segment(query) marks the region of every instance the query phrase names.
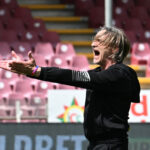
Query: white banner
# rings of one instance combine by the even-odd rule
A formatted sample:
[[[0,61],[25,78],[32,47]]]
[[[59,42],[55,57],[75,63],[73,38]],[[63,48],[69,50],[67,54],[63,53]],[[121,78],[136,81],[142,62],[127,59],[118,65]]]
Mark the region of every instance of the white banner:
[[[129,116],[130,118],[129,117],[129,122],[150,122],[150,90],[141,90],[140,95],[140,103],[132,103],[130,110]]]
[[[85,96],[86,90],[49,90],[48,93],[48,122],[55,122],[59,123],[68,122],[83,122],[83,116],[85,100]]]
[[[48,122],[64,123],[71,122],[83,122],[83,116],[85,101],[85,96],[86,90],[49,90],[48,95]],[[129,121],[130,123],[134,122],[135,123],[146,122],[150,122],[150,90],[141,90],[140,97],[140,103],[132,103],[131,106],[129,114]]]

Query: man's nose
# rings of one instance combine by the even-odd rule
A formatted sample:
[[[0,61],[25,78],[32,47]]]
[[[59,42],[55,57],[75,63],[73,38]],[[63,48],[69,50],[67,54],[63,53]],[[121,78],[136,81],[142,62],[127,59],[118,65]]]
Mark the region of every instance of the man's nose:
[[[93,41],[91,44],[92,47],[96,47],[97,43],[96,41]]]

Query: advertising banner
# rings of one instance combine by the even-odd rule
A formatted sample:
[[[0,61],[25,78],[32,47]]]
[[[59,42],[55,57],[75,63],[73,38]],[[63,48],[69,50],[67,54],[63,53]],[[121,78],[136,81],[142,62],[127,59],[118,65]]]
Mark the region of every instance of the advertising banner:
[[[70,123],[79,122],[83,122],[83,116],[85,100],[85,90],[49,90],[48,95],[49,98],[48,103],[48,122],[63,123],[72,122]]]
[[[141,90],[140,95],[140,103],[132,103],[129,115],[130,119],[129,117],[129,122],[150,122],[150,90]]]
[[[52,124],[46,123],[40,123],[42,124],[34,123],[19,123],[21,124],[13,123],[15,124],[9,123],[1,123],[0,126],[0,150],[87,150],[88,144],[89,144],[83,133],[83,125],[80,123],[50,123]],[[150,124],[145,124],[141,123],[141,124],[137,123],[139,124],[130,124],[129,139],[129,150],[150,150]]]
[[[83,122],[83,117],[85,98],[86,93],[85,95],[86,90],[49,90],[48,94],[49,99],[48,108],[48,122],[60,123],[64,123],[71,122],[69,123],[79,122]],[[141,90],[140,97],[140,103],[133,103],[131,104],[131,108],[129,114],[129,122],[132,123],[150,122],[150,90]]]

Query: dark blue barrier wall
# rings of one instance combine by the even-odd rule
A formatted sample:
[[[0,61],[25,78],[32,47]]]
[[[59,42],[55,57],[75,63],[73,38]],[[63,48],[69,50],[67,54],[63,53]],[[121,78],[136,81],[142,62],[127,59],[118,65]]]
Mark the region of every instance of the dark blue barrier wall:
[[[66,123],[68,124],[0,124],[0,150],[86,150],[88,143],[88,142],[84,137],[82,124],[70,124]],[[129,150],[150,150],[150,124],[131,124],[131,128],[129,134]]]

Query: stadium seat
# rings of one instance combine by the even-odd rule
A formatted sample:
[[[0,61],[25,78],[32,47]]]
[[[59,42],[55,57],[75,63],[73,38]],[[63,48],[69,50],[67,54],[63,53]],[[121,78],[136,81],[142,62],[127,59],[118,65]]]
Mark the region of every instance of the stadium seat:
[[[6,18],[9,19],[7,18],[11,18],[10,12],[8,8],[0,6],[0,20],[6,20]]]
[[[149,8],[149,3],[150,5],[149,0],[143,0],[145,1],[141,0],[136,0],[135,2],[136,6],[142,6],[146,8]]]
[[[49,64],[50,60],[45,59],[41,54],[33,54],[33,56],[36,62],[36,65],[44,67],[51,66]],[[45,55],[45,57],[46,57],[46,56]]]
[[[4,27],[2,21],[0,19],[0,34],[4,29]]]
[[[14,92],[19,93],[23,94],[22,95],[25,99],[29,99],[31,94],[35,91],[34,90],[33,87],[31,83],[26,81],[26,80],[21,79],[17,81],[14,86]]]
[[[67,85],[61,84],[59,84],[58,88],[61,89],[76,89],[76,87]]]
[[[75,15],[78,16],[88,16],[89,15],[89,11],[93,6],[94,8],[94,4],[93,0],[75,0],[74,4],[75,2]]]
[[[146,30],[143,34],[144,34],[144,38],[146,42],[150,43],[150,30]]]
[[[136,42],[137,40],[136,35],[133,31],[129,30],[126,30],[125,33],[127,36],[131,44],[132,47],[132,44]]]
[[[47,94],[46,96],[45,94],[36,92],[36,93],[31,94],[29,101],[30,106],[41,106],[46,105]]]
[[[134,43],[132,47],[131,60],[131,64],[140,65],[147,64],[147,63],[150,58],[150,48],[148,43]]]
[[[5,118],[6,117],[12,117],[14,114],[14,108],[6,106],[4,107],[0,107],[0,116]]]
[[[114,7],[113,15],[115,19],[128,19],[129,18],[127,12],[128,11],[124,8],[120,7],[116,6],[118,7]]]
[[[126,8],[132,8],[136,5],[135,4],[134,0],[114,0],[113,3],[114,1],[114,6],[118,6],[124,8],[128,9]],[[98,1],[100,0],[96,0]]]
[[[7,100],[8,99],[8,95],[11,93],[12,93],[11,87],[8,82],[7,80],[2,80],[1,78],[0,83],[0,96],[1,98],[0,99],[6,99]]]
[[[42,107],[37,107],[34,112],[34,115],[37,116],[47,116],[47,111],[45,106],[40,106]]]
[[[48,32],[44,32],[41,38],[41,41],[44,42],[50,42],[53,46],[53,48],[55,48],[57,43],[61,42],[60,41],[60,38],[58,33],[56,32],[50,31],[46,31]]]
[[[89,16],[89,27],[94,28],[99,28],[99,27],[104,25],[104,7],[100,7],[96,6],[96,7],[90,9]]]
[[[31,30],[26,30],[28,31],[23,31],[21,34],[21,38],[19,39],[23,42],[40,42],[38,35],[35,31]]]
[[[3,6],[8,8],[11,9],[18,7],[18,5],[17,0],[1,0],[0,2],[0,6]]]
[[[17,82],[17,81],[19,78],[18,74],[14,73],[11,72],[6,70],[2,70],[1,73],[1,79],[3,80],[7,80],[10,85],[13,86],[14,86],[15,82]]]
[[[19,101],[21,106],[25,106],[24,105],[26,106],[30,103],[26,100],[28,99],[25,99],[22,93],[10,93],[8,96],[8,106],[15,106],[17,101]]]
[[[31,47],[30,43],[26,42],[21,42],[17,41],[19,42],[14,42],[11,44],[11,48],[18,54],[22,55],[22,56],[26,61],[28,58],[28,52],[31,51],[32,47]]]
[[[40,42],[36,44],[34,49],[34,53],[35,55],[39,55],[39,57],[42,56],[45,60],[48,66],[48,64],[49,64],[51,59],[54,55],[54,50],[52,44],[49,42],[42,43]]]
[[[0,42],[0,51],[1,59],[8,59],[10,57],[10,53],[11,51],[10,47],[7,42]]]
[[[10,44],[15,41],[19,41],[18,36],[16,31],[12,30],[3,30],[0,35],[0,41],[8,42]],[[8,37],[8,35],[9,35],[9,36]]]
[[[54,84],[50,82],[43,81],[39,81],[35,90],[37,94],[38,93],[42,93],[43,95],[46,94],[47,94],[49,88],[50,89],[54,89]]]
[[[68,65],[70,65],[72,60],[73,56],[77,55],[76,54],[74,47],[71,43],[65,43],[67,44],[62,43],[58,43],[56,46],[56,53],[55,51],[56,55],[63,55],[61,56],[65,57],[66,61],[67,59]]]
[[[95,0],[95,6],[105,7],[104,6],[105,1],[104,3],[105,0]]]
[[[3,21],[4,27],[8,30],[12,30],[17,31],[17,33],[20,31],[25,31],[25,27],[23,21],[21,19],[17,18],[10,18],[8,19]]]
[[[21,107],[22,115],[20,116],[25,117],[32,117],[36,115],[34,115],[35,113],[35,108],[31,106],[26,107],[25,105],[25,107]]]
[[[28,20],[30,21],[26,22],[26,26],[27,30],[32,30],[38,32],[40,34],[42,34],[42,32],[46,32],[47,29],[46,28],[44,21],[43,21],[40,19],[31,19],[33,20]]]
[[[146,77],[150,77],[150,59],[149,59],[146,66],[146,70],[145,75]]]
[[[33,19],[32,15],[30,11],[30,9],[21,7],[17,7],[14,11],[13,13],[13,17],[22,19],[25,23]]]
[[[133,9],[129,11],[129,15],[131,19],[134,18],[138,18],[142,25],[145,26],[146,22],[150,21],[149,20],[149,16],[146,8],[144,7],[138,6],[140,7],[136,7],[132,8]]]
[[[87,57],[83,55],[79,55],[81,56],[77,56],[73,57],[72,65],[73,69],[78,70],[84,71],[89,69],[89,65]]]
[[[51,58],[51,62],[50,66],[54,67],[65,68],[69,68],[69,66],[66,60],[63,56],[59,55],[55,55]]]
[[[122,28],[122,25],[120,20],[118,19],[113,19],[112,21],[112,25],[119,28]]]

